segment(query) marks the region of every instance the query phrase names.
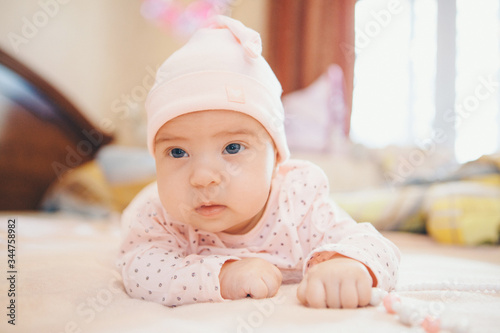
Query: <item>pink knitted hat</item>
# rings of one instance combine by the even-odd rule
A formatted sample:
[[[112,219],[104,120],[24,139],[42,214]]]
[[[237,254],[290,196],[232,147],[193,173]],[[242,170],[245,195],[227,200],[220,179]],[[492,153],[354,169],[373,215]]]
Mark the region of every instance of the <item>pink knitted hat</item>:
[[[245,26],[240,22],[224,16],[217,16],[209,27],[198,30],[184,46],[169,57],[158,70],[155,84],[149,93],[145,104],[148,117],[147,138],[149,151],[154,156],[156,134],[165,123],[178,116],[191,112],[216,109],[237,111],[249,115],[261,123],[273,139],[278,151],[278,162],[281,163],[290,157],[284,130],[284,113],[281,101],[282,88],[271,68],[261,55],[262,47],[260,36],[257,32]]]

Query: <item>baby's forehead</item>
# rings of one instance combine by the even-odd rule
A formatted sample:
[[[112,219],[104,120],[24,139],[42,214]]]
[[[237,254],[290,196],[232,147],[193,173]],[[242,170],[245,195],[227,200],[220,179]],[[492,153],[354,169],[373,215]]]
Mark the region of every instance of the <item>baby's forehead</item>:
[[[192,132],[199,135],[204,134],[210,134],[213,136],[230,136],[239,135],[254,136],[260,138],[265,137],[271,139],[269,134],[263,125],[254,118],[241,112],[229,110],[203,110],[183,114],[168,121],[162,126],[158,132],[157,138],[161,136],[172,136],[187,135]]]

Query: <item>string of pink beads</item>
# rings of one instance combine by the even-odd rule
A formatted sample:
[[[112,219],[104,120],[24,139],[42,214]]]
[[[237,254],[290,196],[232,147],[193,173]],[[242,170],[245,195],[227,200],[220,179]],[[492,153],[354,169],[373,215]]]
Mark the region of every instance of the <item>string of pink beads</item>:
[[[383,290],[373,287],[370,305],[377,306],[382,303],[385,309],[388,313],[397,315],[400,322],[406,325],[412,326],[417,325],[421,326],[427,333],[437,333],[443,330],[453,333],[465,333],[469,332],[469,324],[466,319],[454,320],[447,320],[444,318],[436,318],[429,315],[422,316],[418,309],[409,304],[405,304],[397,294],[393,292],[389,293]]]
[[[394,292],[389,293],[383,290],[373,287],[370,305],[375,306],[382,304],[387,312],[396,315],[401,323],[412,326],[420,325],[427,333],[436,333],[441,331],[445,331],[453,333],[464,333],[469,332],[469,321],[465,318],[458,319],[444,316],[440,317],[436,317],[422,314],[416,307],[402,302],[400,297]],[[399,291],[446,290],[488,293],[500,293],[500,283],[496,281],[490,283],[472,283],[440,282],[426,283],[426,282],[409,285],[398,288]]]

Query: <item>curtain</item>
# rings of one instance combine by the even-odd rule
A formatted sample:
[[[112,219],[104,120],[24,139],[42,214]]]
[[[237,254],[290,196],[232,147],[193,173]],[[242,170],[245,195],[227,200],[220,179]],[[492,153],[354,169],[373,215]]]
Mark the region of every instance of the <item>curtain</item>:
[[[345,121],[344,132],[348,136],[350,125],[350,111],[352,107],[353,74],[354,68],[354,9],[356,0],[271,0],[269,4],[269,41],[267,58],[283,87],[284,94],[306,87],[326,71],[329,65],[335,63],[342,68],[345,80],[345,101],[349,114]]]

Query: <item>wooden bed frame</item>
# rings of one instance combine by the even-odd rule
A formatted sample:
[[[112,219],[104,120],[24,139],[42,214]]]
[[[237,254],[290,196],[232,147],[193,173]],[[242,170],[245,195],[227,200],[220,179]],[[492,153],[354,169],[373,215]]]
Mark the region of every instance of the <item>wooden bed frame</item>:
[[[102,132],[90,123],[75,106],[56,89],[41,77],[8,54],[0,49],[0,210],[35,210],[39,208],[44,194],[50,185],[64,173],[92,159],[101,147],[111,142],[112,137]]]

